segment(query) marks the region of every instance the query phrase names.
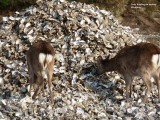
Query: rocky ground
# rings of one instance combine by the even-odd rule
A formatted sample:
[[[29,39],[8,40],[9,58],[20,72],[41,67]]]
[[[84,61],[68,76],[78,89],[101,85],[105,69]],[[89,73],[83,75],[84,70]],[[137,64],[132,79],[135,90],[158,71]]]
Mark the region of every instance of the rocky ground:
[[[83,119],[90,120],[96,119],[99,120],[106,120],[110,119],[121,120],[129,120],[134,119],[145,120],[160,119],[160,103],[158,103],[157,96],[158,92],[154,82],[153,84],[152,95],[147,104],[142,103],[141,99],[144,93],[146,87],[141,79],[138,79],[133,82],[133,88],[132,99],[126,102],[125,99],[125,84],[122,78],[116,72],[111,72],[101,76],[93,76],[90,71],[86,71],[85,74],[81,71],[94,63],[98,55],[102,55],[104,58],[109,54],[113,57],[117,52],[117,51],[127,45],[131,45],[146,41],[138,33],[137,29],[131,29],[130,27],[122,26],[109,11],[101,10],[99,8],[92,5],[88,5],[83,3],[72,2],[68,2],[64,0],[60,0],[46,1],[38,0],[36,5],[28,8],[21,12],[17,12],[12,16],[3,18],[0,22],[0,86],[0,119],[6,120],[15,119],[33,119],[31,120],[43,119],[64,120],[62,119],[73,120]],[[38,39],[40,39],[49,41],[55,49],[56,54],[55,57],[55,62],[53,74],[53,86],[54,84],[53,92],[54,96],[52,105],[49,101],[48,86],[46,86],[45,93],[45,97],[41,95],[35,100],[33,100],[27,95],[29,86],[27,82],[29,77],[27,72],[26,59],[26,52],[33,41]]]

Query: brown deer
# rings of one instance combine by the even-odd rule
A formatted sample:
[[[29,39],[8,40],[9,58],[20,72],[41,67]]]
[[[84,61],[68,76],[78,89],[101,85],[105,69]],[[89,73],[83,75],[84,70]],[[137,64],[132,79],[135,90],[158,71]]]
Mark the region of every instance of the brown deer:
[[[143,102],[146,102],[148,97],[151,92],[151,82],[150,78],[153,77],[156,82],[158,90],[158,96],[160,101],[160,79],[159,81],[160,73],[160,48],[157,46],[153,44],[149,43],[138,43],[140,44],[125,47],[118,52],[116,56],[110,59],[108,58],[104,59],[103,60],[101,56],[98,56],[97,61],[97,69],[96,73],[99,74],[99,75],[105,73],[103,72],[116,71],[123,76],[125,81],[126,87],[126,98],[129,98],[129,96],[131,97],[132,88],[132,84],[133,78],[137,76],[142,78],[144,81],[147,87],[147,88]],[[129,91],[130,89],[130,93],[129,95]]]
[[[27,54],[27,58],[28,70],[30,78],[29,82],[30,84],[30,96],[31,94],[31,90],[32,86],[34,89],[34,93],[32,97],[34,100],[39,93],[41,89],[42,91],[44,96],[44,85],[45,79],[48,83],[50,94],[50,100],[52,103],[52,76],[53,72],[54,58],[54,49],[49,42],[44,41],[40,40],[37,40],[39,41],[34,42],[32,46],[30,48]]]

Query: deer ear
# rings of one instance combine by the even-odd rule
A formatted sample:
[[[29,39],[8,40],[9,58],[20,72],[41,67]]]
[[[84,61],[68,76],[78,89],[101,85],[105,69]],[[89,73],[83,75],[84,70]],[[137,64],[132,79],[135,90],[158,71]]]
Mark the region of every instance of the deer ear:
[[[97,59],[98,62],[102,61],[102,57],[100,56],[98,56]]]

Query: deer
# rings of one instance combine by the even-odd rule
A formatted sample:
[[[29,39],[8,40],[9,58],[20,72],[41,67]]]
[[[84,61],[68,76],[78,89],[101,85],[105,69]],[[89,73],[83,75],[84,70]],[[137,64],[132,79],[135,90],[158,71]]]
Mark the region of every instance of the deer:
[[[131,46],[127,46],[121,49],[115,56],[111,58],[108,57],[104,59],[103,60],[102,56],[98,56],[96,61],[96,74],[99,75],[103,74],[103,73],[111,71],[115,71],[119,73],[124,78],[126,89],[126,99],[129,99],[129,96],[131,99],[132,89],[132,81],[137,77],[138,77],[142,78],[144,82],[147,87],[146,92],[145,90],[145,95],[142,100],[144,103],[148,101],[148,98],[151,92],[152,83],[151,82],[151,77],[154,78],[155,81],[158,89],[158,98],[160,102],[160,79],[159,81],[160,73],[160,48],[157,46],[151,43],[147,43],[143,42],[145,43],[139,43],[135,45]]]
[[[31,96],[31,91],[32,87],[34,89],[34,93],[32,97],[34,100],[40,92],[41,89],[43,93],[44,96],[44,84],[46,80],[48,83],[49,90],[50,94],[50,100],[52,104],[52,78],[54,62],[54,49],[49,42],[40,40],[38,40],[34,42],[33,43],[29,49],[27,53],[27,61],[29,77],[30,77],[29,81],[30,87],[29,93]]]

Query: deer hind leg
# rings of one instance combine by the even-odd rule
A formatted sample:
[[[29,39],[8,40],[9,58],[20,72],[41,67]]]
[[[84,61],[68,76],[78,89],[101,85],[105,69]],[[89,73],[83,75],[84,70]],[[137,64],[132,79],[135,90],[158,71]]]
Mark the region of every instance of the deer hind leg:
[[[158,93],[158,98],[160,101],[160,84],[159,75],[158,74],[154,74],[153,77],[157,85]]]
[[[35,89],[35,91],[32,98],[35,99],[38,94],[39,94],[41,89],[42,89],[44,83],[44,81],[43,81],[42,77],[39,77],[36,82],[36,87],[34,88]],[[36,88],[36,89],[35,88]]]
[[[44,81],[42,84],[42,89],[43,97],[45,95],[44,90]]]
[[[144,103],[148,101],[148,97],[150,96],[151,90],[151,84],[150,75],[148,73],[144,73],[142,76],[142,78],[144,81],[147,87],[144,98],[143,97],[143,101]]]
[[[158,94],[158,98],[160,103],[160,80],[158,76],[157,82]]]
[[[158,97],[160,103],[160,80],[158,76],[157,82],[156,80],[158,91]],[[159,74],[159,76],[160,76],[160,75]]]
[[[48,85],[50,94],[50,98],[51,104],[53,99],[52,92],[52,78],[53,70],[53,66],[50,65],[48,68]]]

